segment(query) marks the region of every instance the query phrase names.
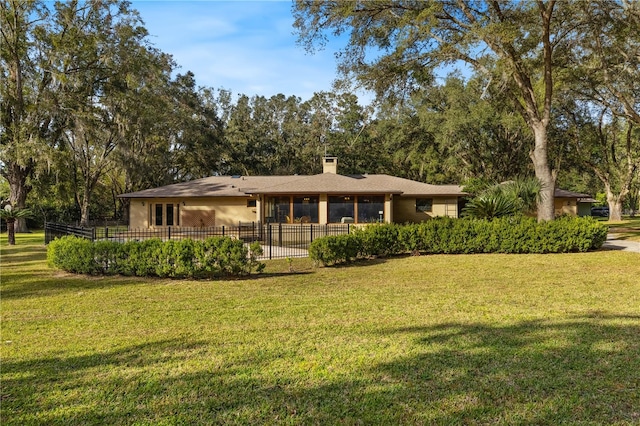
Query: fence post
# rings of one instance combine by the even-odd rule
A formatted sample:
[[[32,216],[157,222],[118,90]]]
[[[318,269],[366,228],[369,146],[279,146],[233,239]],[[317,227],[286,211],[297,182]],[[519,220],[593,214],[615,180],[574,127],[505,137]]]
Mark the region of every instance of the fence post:
[[[267,238],[269,247],[269,258],[271,261],[272,257],[272,226],[270,223],[267,230],[268,232]]]
[[[91,229],[92,233],[92,238],[91,240],[92,242],[96,240],[96,228],[93,228]]]
[[[315,225],[311,224],[310,227],[310,243],[314,242],[313,241],[313,226]]]
[[[279,245],[281,248],[283,244],[282,239],[282,223],[279,223],[279,236],[278,234],[279,240]]]
[[[170,226],[167,228],[168,236],[169,241],[171,238],[171,228]]]
[[[109,230],[108,226],[105,226],[105,239],[108,240],[109,238]]]
[[[225,234],[225,227],[226,226],[222,225],[222,235],[224,238]]]

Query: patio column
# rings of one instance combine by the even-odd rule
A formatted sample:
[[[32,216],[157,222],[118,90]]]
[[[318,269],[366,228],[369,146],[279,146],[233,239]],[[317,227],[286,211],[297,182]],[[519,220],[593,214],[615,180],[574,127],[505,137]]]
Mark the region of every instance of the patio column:
[[[386,194],[385,197],[384,209],[384,213],[385,223],[393,223],[393,195],[389,194]]]
[[[328,199],[327,194],[320,194],[319,197],[319,212],[318,223],[321,224],[327,224],[328,222]]]

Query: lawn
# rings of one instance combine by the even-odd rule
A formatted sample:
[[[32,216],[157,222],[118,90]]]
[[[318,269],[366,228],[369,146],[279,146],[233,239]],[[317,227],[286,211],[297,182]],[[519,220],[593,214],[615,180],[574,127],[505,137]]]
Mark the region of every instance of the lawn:
[[[16,247],[6,247],[6,234],[2,238],[1,425],[58,424],[71,425],[278,424],[640,424],[640,254],[614,251],[556,255],[488,255],[424,256],[374,260],[347,267],[314,269],[307,259],[293,259],[291,273],[287,260],[269,262],[264,275],[240,280],[197,281],[75,276],[46,268],[42,234],[18,235]]]
[[[640,241],[640,216],[632,218],[630,217],[625,217],[622,221],[616,222],[607,222],[610,228],[610,233],[615,234],[617,238],[622,239],[636,241]]]

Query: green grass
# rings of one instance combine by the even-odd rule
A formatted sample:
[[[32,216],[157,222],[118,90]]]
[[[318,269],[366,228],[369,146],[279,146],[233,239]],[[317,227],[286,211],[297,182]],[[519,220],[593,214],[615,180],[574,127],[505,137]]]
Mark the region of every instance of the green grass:
[[[374,260],[349,267],[314,269],[307,259],[293,259],[291,274],[287,260],[269,262],[265,275],[241,280],[195,281],[75,276],[46,268],[42,234],[17,235],[17,247],[6,247],[6,234],[1,241],[2,386],[1,425],[58,424],[71,425],[254,424],[640,424],[640,254],[614,251],[561,255],[475,255],[410,257]]]
[[[609,232],[615,234],[617,238],[625,240],[640,241],[640,216],[632,218],[630,217],[625,217],[622,221],[614,222],[607,222],[610,228]]]

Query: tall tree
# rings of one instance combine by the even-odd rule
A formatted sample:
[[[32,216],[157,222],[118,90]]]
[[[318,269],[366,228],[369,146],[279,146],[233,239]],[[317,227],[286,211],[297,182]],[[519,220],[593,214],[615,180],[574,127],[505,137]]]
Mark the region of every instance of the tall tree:
[[[166,117],[174,126],[173,131],[169,139],[171,143],[171,151],[173,155],[173,179],[178,180],[185,180],[209,176],[222,171],[222,158],[226,150],[223,146],[222,130],[222,124],[217,115],[217,109],[212,91],[208,89],[197,89],[194,73],[189,72],[183,75],[178,75],[171,85],[172,103],[171,113],[174,117]]]
[[[501,182],[526,173],[530,163],[523,148],[531,142],[526,127],[519,116],[506,107],[499,109],[494,104],[478,98],[483,87],[478,87],[477,79],[467,82],[455,77],[449,77],[445,84],[416,90],[409,100],[402,103],[385,102],[377,112],[375,126],[376,139],[382,141],[395,174],[411,179],[435,183],[465,182],[469,179],[482,176],[487,181]]]
[[[580,126],[580,120],[590,121],[595,132],[584,136],[584,129],[578,129],[574,133],[585,137],[573,137],[584,160],[604,184],[611,220],[620,220],[622,216],[622,207],[640,170],[640,72],[640,2],[595,0],[588,3],[578,3],[582,24],[579,28],[580,48],[572,50],[571,58],[574,72],[565,76],[564,84],[569,90],[568,96],[575,100],[575,111],[572,115],[575,126]]]
[[[25,208],[27,197],[32,187],[29,181],[37,166],[36,158],[46,158],[47,143],[54,129],[51,99],[50,95],[54,81],[51,73],[52,59],[48,56],[47,29],[46,22],[49,12],[41,1],[1,0],[0,5],[0,173],[9,182],[10,190],[9,202],[17,209]],[[16,222],[16,232],[26,232],[26,221],[19,217]]]
[[[335,35],[349,33],[351,40],[340,56],[339,69],[347,79],[354,76],[360,84],[375,91],[381,97],[396,93],[398,89],[411,89],[429,82],[435,65],[463,61],[509,95],[515,109],[522,117],[532,132],[533,138],[530,154],[536,176],[543,185],[542,196],[538,208],[538,220],[551,220],[554,216],[553,196],[557,171],[550,166],[548,131],[554,99],[554,83],[560,59],[566,52],[566,42],[575,24],[573,6],[570,2],[543,1],[515,2],[460,0],[416,1],[412,0],[390,1],[352,1],[338,2],[299,0],[294,5],[295,25],[301,42],[310,49],[326,40],[325,32],[331,32]]]
[[[142,98],[138,95],[151,80],[148,76],[162,71],[161,63],[158,59],[158,52],[148,47],[145,39],[147,35],[136,12],[130,9],[128,3],[117,0],[96,1],[82,3],[76,1],[55,4],[56,13],[52,23],[52,42],[57,66],[54,71],[60,89],[56,99],[59,108],[58,113],[64,120],[64,139],[71,155],[70,162],[78,171],[77,201],[80,207],[82,225],[88,222],[92,195],[101,177],[115,166],[113,154],[117,147],[126,143],[127,130],[134,126],[136,117],[132,112]]]

